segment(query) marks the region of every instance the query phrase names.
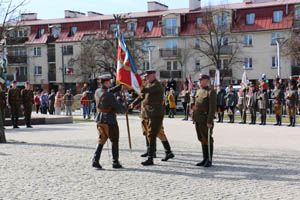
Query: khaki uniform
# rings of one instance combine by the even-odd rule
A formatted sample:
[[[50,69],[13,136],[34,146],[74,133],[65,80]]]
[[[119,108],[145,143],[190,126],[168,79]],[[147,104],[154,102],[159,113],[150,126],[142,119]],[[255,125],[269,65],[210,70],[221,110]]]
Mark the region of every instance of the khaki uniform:
[[[22,102],[21,101],[21,92],[19,88],[10,88],[8,91],[8,103],[11,108],[11,117],[12,123],[14,127],[18,127],[18,119],[20,110],[20,106]]]
[[[274,111],[276,116],[276,122],[278,122],[274,125],[281,125],[282,121],[282,115],[283,99],[284,95],[283,90],[279,88],[276,88],[272,91],[271,96],[271,97],[273,100]]]
[[[290,126],[295,126],[296,120],[296,109],[298,105],[298,92],[295,90],[288,90],[286,93],[286,102],[288,115],[290,119]]]
[[[257,94],[257,100],[258,108],[260,112],[261,116],[261,124],[259,125],[266,125],[267,112],[268,104],[269,106],[268,100],[268,96],[266,91],[259,91]]]
[[[31,127],[31,119],[32,107],[34,103],[34,98],[33,91],[29,89],[24,89],[21,91],[21,95],[22,103],[24,107],[24,111],[25,123],[27,127]]]
[[[4,91],[0,91],[0,109],[2,118],[3,126],[5,125],[5,116],[6,100],[6,95]]]

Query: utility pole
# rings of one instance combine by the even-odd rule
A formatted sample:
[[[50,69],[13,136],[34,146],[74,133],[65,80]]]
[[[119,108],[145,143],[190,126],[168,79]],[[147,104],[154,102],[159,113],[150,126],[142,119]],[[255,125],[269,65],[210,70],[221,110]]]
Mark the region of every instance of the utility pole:
[[[65,79],[64,75],[65,71],[64,66],[64,48],[63,44],[61,48],[62,58],[62,69],[61,67],[62,73],[62,88],[65,93],[65,82],[64,77]]]
[[[149,67],[151,71],[153,69],[152,64],[152,50],[156,47],[154,46],[147,46],[149,55]]]
[[[275,38],[275,39],[277,46],[277,58],[278,64],[277,62],[278,71],[277,73],[279,78],[281,78],[281,65],[280,50],[281,45],[280,41],[281,39],[285,39],[283,38],[277,37],[279,38]]]

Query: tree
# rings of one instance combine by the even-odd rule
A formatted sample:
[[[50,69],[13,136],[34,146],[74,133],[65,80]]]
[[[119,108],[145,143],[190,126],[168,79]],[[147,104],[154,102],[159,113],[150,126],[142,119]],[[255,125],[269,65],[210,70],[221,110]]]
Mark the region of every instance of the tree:
[[[0,57],[1,60],[0,65],[0,77],[3,81],[4,80],[4,76],[3,75],[5,72],[5,63],[7,63],[6,54],[6,41],[5,43],[6,36],[11,29],[13,29],[17,28],[18,20],[20,15],[19,14],[19,9],[23,6],[24,6],[27,1],[28,0],[24,0],[15,5],[12,0],[0,0],[0,18],[1,22],[0,27],[0,41],[4,40],[3,45],[0,49],[2,55]],[[2,116],[0,112],[0,143],[6,143],[6,140],[4,128],[4,124],[2,124]]]
[[[238,64],[245,62],[241,55],[240,42],[235,34],[230,34],[229,17],[231,14],[231,12],[223,8],[214,10],[212,8],[208,8],[203,12],[196,25],[198,34],[197,43],[196,41],[193,49],[199,56],[201,58],[205,58],[208,62],[204,65],[200,66],[200,70],[206,68],[211,68],[220,70],[220,78],[222,83],[225,76],[232,76],[232,68]]]

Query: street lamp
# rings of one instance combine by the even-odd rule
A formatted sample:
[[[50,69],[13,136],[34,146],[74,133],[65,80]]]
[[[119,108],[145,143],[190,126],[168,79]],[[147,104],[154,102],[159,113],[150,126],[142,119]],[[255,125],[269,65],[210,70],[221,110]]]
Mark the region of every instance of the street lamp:
[[[278,67],[277,65],[278,69],[278,77],[281,78],[281,66],[280,51],[280,44],[281,46],[280,40],[285,38],[281,37],[276,37],[278,38],[274,38],[277,46],[277,55]]]
[[[154,46],[147,46],[148,51],[149,55],[149,67],[152,71],[152,50],[156,47]]]
[[[64,47],[62,44],[61,48],[62,58],[62,69],[61,67],[62,73],[62,86],[63,92],[65,92],[65,88],[64,83],[65,82],[64,77],[65,79],[64,75],[65,71],[64,66]]]

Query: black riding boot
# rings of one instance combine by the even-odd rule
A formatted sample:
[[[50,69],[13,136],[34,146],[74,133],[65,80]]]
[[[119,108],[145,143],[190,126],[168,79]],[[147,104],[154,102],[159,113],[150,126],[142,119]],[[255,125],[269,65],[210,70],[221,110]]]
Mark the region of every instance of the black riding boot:
[[[232,121],[232,115],[228,115],[229,119],[228,123],[231,123]]]
[[[141,157],[147,157],[148,156],[149,142],[147,138],[147,136],[145,136],[146,142],[147,151],[143,154],[142,153]]]
[[[99,163],[100,158],[102,150],[104,145],[102,144],[98,144],[97,147],[96,151],[95,151],[92,163],[92,166],[96,168],[101,169],[102,167]]]
[[[157,144],[153,144],[151,145],[150,143],[148,153],[148,159],[145,161],[141,163],[141,164],[145,166],[154,165],[153,158],[155,153],[156,145]]]
[[[112,167],[115,168],[122,168],[122,166],[119,162],[119,144],[117,143],[112,143],[112,152],[113,162]]]
[[[290,119],[290,124],[287,126],[292,126],[293,118],[292,117],[288,118]]]
[[[279,122],[280,120],[278,115],[276,115],[276,124],[274,124],[274,126],[278,126],[279,124]]]
[[[218,121],[216,122],[220,123],[221,121],[221,113],[218,113]]]
[[[266,125],[266,120],[267,116],[268,115],[264,114],[264,124],[262,125]]]
[[[222,112],[221,115],[221,123],[223,123],[224,116],[224,112]]]
[[[172,153],[170,145],[168,141],[162,141],[163,147],[164,145],[165,153],[165,158],[162,159],[162,161],[168,161],[170,159],[175,157],[176,156]]]
[[[202,148],[203,160],[195,165],[198,166],[204,166],[205,162],[206,163],[208,159],[208,145],[203,145],[202,143]]]
[[[282,124],[282,116],[280,115],[278,116],[279,122],[279,126],[283,125]]]
[[[292,127],[295,127],[296,119],[294,116],[292,122]]]
[[[209,153],[208,153],[209,151],[207,151],[207,156],[208,154],[207,159],[207,162],[202,166],[207,167],[211,167],[212,165],[213,151],[213,145],[214,144],[210,145],[210,159],[209,158]]]
[[[233,115],[232,115],[232,122],[233,124],[235,120],[235,116]]]
[[[263,125],[264,123],[264,117],[262,113],[261,116],[261,123],[258,125]]]

